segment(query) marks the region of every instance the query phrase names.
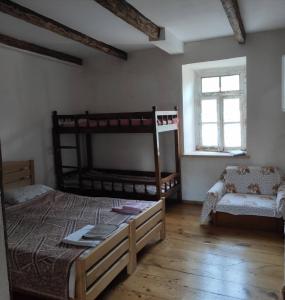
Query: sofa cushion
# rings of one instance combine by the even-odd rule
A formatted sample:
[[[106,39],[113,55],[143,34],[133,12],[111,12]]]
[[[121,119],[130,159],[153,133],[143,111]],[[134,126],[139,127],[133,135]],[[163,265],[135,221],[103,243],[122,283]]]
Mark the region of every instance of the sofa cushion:
[[[229,166],[224,170],[223,176],[225,183],[226,192],[229,193],[255,194],[270,195],[276,195],[281,181],[280,174],[278,168],[272,167],[241,166]]]
[[[236,215],[254,215],[261,216],[276,217],[276,197],[271,195],[259,195],[245,194],[235,193],[237,194],[230,193],[226,193],[218,203],[215,210],[221,212],[229,213]]]

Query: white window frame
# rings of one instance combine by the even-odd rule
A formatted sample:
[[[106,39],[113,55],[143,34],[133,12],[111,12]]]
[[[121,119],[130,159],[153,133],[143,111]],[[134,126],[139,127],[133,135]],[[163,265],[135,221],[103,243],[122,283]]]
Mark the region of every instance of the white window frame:
[[[241,67],[232,67],[203,70],[195,71],[195,121],[196,151],[211,151],[224,152],[232,150],[241,150],[246,151],[246,71],[245,66]],[[241,147],[224,147],[224,133],[223,106],[223,99],[230,98],[234,98],[236,97],[240,98],[240,108],[241,118],[240,122],[241,126]],[[202,145],[202,136],[201,103],[202,99],[211,99],[213,98],[217,99],[218,133],[218,147],[207,147]],[[202,93],[202,78],[209,77],[213,77],[230,76],[233,75],[240,75],[240,90],[236,91]],[[219,82],[221,83],[221,79]]]

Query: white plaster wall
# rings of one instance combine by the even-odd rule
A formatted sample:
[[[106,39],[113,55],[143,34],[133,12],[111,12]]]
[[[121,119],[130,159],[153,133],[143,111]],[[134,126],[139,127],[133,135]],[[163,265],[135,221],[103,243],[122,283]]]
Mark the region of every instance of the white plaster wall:
[[[0,299],[2,300],[6,300],[10,299],[9,294],[9,287],[7,269],[6,256],[6,252],[4,236],[3,222],[1,206],[0,208]]]
[[[26,53],[4,47],[0,47],[0,137],[2,144],[3,160],[13,160],[34,159],[36,170],[36,181],[42,183],[53,185],[54,181],[51,123],[51,114],[53,110],[57,110],[62,113],[76,113],[82,111],[86,108],[84,105],[84,75],[83,68],[64,63],[36,55]]]
[[[183,198],[187,200],[203,200],[207,190],[216,180],[224,167],[228,164],[273,164],[285,169],[285,115],[281,110],[281,58],[285,51],[285,30],[277,30],[248,35],[246,45],[240,45],[231,37],[220,38],[185,44],[185,53],[181,55],[171,56],[158,49],[150,49],[131,53],[127,62],[104,56],[99,59],[90,59],[88,67],[88,83],[91,93],[90,97],[89,110],[99,112],[133,111],[148,110],[155,104],[161,109],[170,109],[175,105],[182,105],[182,65],[184,64],[245,56],[247,57],[247,109],[248,128],[247,142],[250,159],[212,158],[192,158],[186,156],[182,158]],[[118,137],[96,137],[95,144],[97,166],[152,169],[152,159],[151,138],[127,135],[120,142]],[[162,146],[166,146],[165,154],[172,154],[172,150],[169,140],[162,138]],[[164,169],[173,168],[173,160],[167,161],[163,154]]]

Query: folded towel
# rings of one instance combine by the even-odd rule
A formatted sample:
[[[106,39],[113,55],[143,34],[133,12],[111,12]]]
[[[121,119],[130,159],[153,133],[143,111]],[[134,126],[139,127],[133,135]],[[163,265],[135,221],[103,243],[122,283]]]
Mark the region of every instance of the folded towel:
[[[144,203],[136,203],[138,204],[133,204],[129,205],[129,204],[123,206],[124,209],[137,210],[141,210],[141,211],[149,207],[149,205]]]
[[[124,214],[138,214],[140,213],[150,206],[148,203],[140,203],[142,202],[132,203],[135,201],[129,201],[131,202],[127,202],[127,204],[122,206],[114,207],[113,206],[112,211]]]
[[[112,211],[115,212],[123,214],[127,214],[134,215],[141,213],[142,210],[136,209],[128,209],[121,207],[114,207],[113,206]]]

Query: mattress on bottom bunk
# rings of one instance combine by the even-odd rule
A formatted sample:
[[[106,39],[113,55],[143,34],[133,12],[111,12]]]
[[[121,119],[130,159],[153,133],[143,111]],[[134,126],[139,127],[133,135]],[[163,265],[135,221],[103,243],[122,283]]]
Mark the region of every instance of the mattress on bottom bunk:
[[[120,225],[129,219],[131,215],[123,215],[111,211],[111,207],[123,205],[135,200],[127,200],[111,198],[98,198],[86,197],[59,192],[52,191],[24,203],[12,206],[6,209],[7,228],[8,240],[8,258],[9,268],[11,272],[12,286],[13,289],[31,293],[37,295],[65,300],[73,297],[75,287],[74,264],[75,260],[89,248],[83,247],[75,247],[63,244],[62,239],[68,235],[87,225],[94,225],[99,223]],[[156,202],[143,202],[150,206]]]
[[[154,177],[127,175],[122,174],[106,173],[100,171],[92,170],[84,173],[82,177],[82,185],[83,189],[92,190],[92,189],[101,191],[102,190],[109,191],[122,192],[144,194],[155,195],[157,194],[157,190]],[[70,188],[74,187],[79,188],[79,176],[76,174],[68,176],[64,177],[64,188]],[[161,192],[164,193],[171,189],[173,187],[178,184],[177,178],[173,180],[161,185]],[[116,181],[124,180],[128,180],[141,181],[142,184],[137,183],[137,184],[126,183],[116,182]]]

